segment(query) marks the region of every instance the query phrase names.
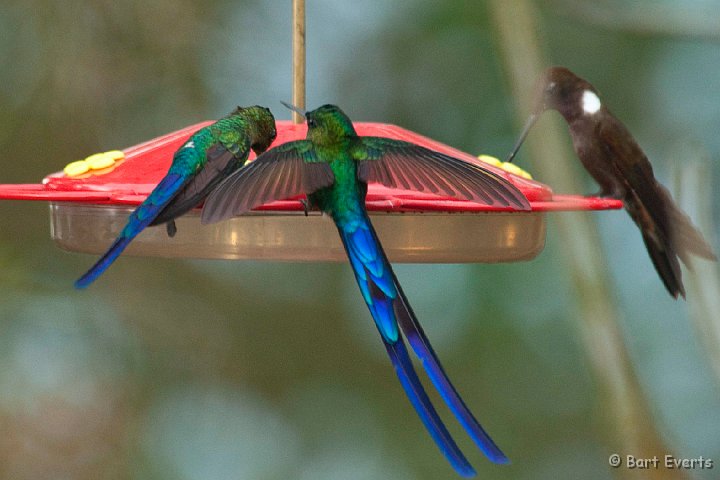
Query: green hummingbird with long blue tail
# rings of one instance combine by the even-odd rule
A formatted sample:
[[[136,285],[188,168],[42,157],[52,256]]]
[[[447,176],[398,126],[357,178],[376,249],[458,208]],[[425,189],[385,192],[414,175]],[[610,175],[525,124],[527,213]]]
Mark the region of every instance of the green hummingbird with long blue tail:
[[[139,233],[148,226],[166,223],[168,235],[172,237],[176,232],[175,219],[199,205],[221,181],[244,165],[251,149],[258,155],[265,151],[277,136],[274,117],[267,108],[259,106],[247,107],[238,107],[229,114],[216,122],[195,132],[175,153],[167,174],[131,215],[121,233],[101,258],[81,277],[74,283],[77,288],[85,288],[105,271]]]
[[[269,201],[285,199],[303,194],[307,195],[307,208],[318,208],[334,220],[358,284],[403,388],[429,433],[456,471],[466,477],[476,473],[447,430],[430,400],[411,362],[401,331],[406,337],[444,401],[477,445],[495,463],[507,463],[508,459],[483,429],[448,378],[398,282],[366,212],[365,201],[368,183],[375,182],[388,186],[462,198],[476,202],[527,210],[531,207],[524,195],[507,180],[484,168],[414,144],[389,138],[358,136],[351,121],[336,105],[326,105],[307,113],[290,105],[284,104],[305,117],[308,128],[306,139],[285,143],[269,150],[228,177],[208,196],[201,215],[201,223],[212,223],[245,213]]]

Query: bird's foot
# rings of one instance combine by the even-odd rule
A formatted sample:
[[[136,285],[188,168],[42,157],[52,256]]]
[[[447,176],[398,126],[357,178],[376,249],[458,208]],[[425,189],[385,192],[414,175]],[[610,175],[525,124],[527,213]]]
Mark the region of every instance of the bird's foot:
[[[606,199],[622,200],[623,199],[623,195],[621,193],[612,191],[607,191],[602,189],[597,192],[594,193],[590,196]]]
[[[309,215],[310,205],[308,200],[306,199],[301,199],[299,200],[303,207],[305,216],[307,217]]]
[[[177,228],[174,220],[171,220],[166,223],[166,228],[167,234],[170,238],[174,237],[177,232]]]

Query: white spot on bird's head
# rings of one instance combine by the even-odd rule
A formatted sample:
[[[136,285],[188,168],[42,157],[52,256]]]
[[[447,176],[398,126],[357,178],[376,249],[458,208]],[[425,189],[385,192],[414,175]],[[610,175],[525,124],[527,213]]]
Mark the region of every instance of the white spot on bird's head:
[[[583,111],[587,114],[594,114],[600,110],[601,106],[601,102],[598,96],[593,92],[589,90],[584,90],[582,97],[582,107]]]

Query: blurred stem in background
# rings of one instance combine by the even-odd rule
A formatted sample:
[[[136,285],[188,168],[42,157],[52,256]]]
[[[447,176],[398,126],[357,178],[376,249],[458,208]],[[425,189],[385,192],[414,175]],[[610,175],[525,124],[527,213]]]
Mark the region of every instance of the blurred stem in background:
[[[688,299],[692,322],[701,345],[705,348],[705,352],[718,381],[720,381],[720,296],[720,279],[716,263],[693,258],[692,269],[687,269]],[[708,237],[715,231],[712,219],[712,207],[711,170],[706,154],[697,148],[686,149],[682,148],[682,156],[698,159],[694,161],[684,162],[673,172],[675,196],[681,208],[697,221],[697,225],[708,238],[709,242],[715,246],[715,240]]]
[[[661,452],[669,452],[652,420],[651,411],[631,364],[621,330],[613,296],[609,288],[610,282],[596,224],[589,213],[559,214],[554,218],[564,250],[575,293],[572,297],[578,300],[578,327],[581,341],[587,354],[601,394],[600,403],[606,416],[612,420],[615,438],[609,444],[618,446],[618,454],[630,454],[643,458],[651,458]],[[538,13],[531,1],[517,0],[513,1],[491,0],[489,4],[509,78],[516,101],[519,119],[523,122],[532,103],[536,80],[547,65],[540,50],[537,23]],[[532,135],[526,143],[536,171],[542,173],[542,179],[561,192],[579,192],[583,190],[582,184],[573,174],[572,158],[562,141],[563,130],[544,122],[543,133]],[[683,474],[664,469],[646,471],[646,478],[684,478]],[[618,469],[617,474],[623,476],[633,473],[626,469]]]
[[[667,36],[686,36],[696,38],[718,39],[720,30],[720,18],[717,14],[717,4],[713,2],[694,2],[694,6],[684,2],[630,2],[623,0],[592,0],[588,1],[568,0],[552,0],[553,4],[557,5],[556,10],[564,15],[587,23],[617,30],[627,30],[635,33],[656,34]]]

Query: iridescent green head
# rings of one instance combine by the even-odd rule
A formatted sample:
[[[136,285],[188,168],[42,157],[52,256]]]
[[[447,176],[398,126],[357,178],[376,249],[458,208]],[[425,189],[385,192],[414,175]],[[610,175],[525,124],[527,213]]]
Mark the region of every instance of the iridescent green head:
[[[243,107],[238,106],[230,115],[239,115],[247,120],[251,139],[251,148],[258,155],[266,150],[275,139],[277,134],[274,116],[267,107],[257,106]]]
[[[331,143],[348,137],[352,137],[357,135],[352,123],[345,113],[337,106],[329,104],[324,105],[312,111],[305,112],[298,108],[283,102],[282,103],[287,107],[300,114],[306,118],[308,128],[307,139],[317,144]]]

